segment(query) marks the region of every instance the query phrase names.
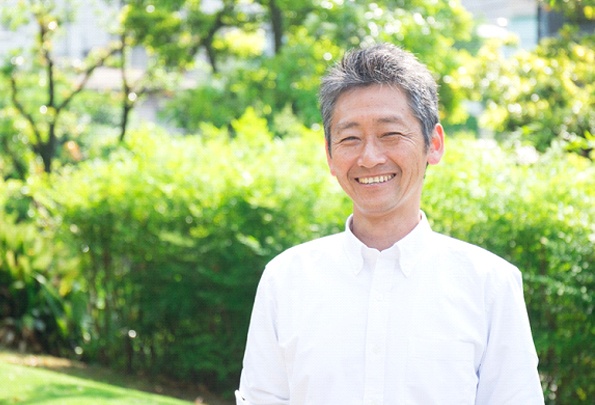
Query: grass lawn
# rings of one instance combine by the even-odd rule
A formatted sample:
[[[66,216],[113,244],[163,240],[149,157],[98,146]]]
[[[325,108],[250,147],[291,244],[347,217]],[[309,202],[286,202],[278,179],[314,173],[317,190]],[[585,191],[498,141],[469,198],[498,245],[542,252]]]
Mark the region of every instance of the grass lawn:
[[[54,404],[141,404],[184,405],[190,404],[189,402],[107,384],[47,370],[5,363],[0,363],[0,404],[28,404],[41,403],[49,405]]]
[[[198,395],[195,391],[164,384],[160,384],[138,377],[119,374],[104,368],[88,366],[49,356],[32,356],[0,351],[0,405],[14,404],[75,405],[132,404],[178,405],[200,404],[205,405],[226,405],[234,403],[206,395]],[[157,395],[155,391],[172,396]]]

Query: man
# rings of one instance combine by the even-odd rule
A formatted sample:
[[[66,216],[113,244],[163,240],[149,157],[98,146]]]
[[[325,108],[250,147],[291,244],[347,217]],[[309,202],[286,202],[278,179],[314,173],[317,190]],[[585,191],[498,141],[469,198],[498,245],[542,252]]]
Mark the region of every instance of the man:
[[[271,261],[263,273],[254,304],[239,390],[235,393],[238,404],[264,405],[431,404],[525,405],[544,404],[537,369],[537,359],[524,301],[520,273],[514,266],[480,248],[433,232],[420,208],[423,180],[427,164],[438,164],[444,152],[444,131],[439,123],[437,87],[429,71],[410,54],[392,45],[382,44],[348,53],[323,79],[320,94],[328,166],[353,203],[353,214],[348,218],[345,231],[291,248]]]

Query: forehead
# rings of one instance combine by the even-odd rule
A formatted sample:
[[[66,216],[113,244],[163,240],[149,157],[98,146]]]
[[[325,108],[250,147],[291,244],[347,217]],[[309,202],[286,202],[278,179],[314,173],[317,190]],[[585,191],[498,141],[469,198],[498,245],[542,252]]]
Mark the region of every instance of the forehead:
[[[330,124],[331,133],[351,128],[356,128],[371,125],[397,125],[420,128],[420,124],[411,111],[406,93],[396,86],[377,85],[355,88],[341,94],[337,99]]]

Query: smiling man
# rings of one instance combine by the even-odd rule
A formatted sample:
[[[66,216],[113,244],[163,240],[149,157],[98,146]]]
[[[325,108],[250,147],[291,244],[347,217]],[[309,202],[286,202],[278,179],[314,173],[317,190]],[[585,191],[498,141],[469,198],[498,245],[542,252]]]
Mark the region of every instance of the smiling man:
[[[237,404],[265,405],[430,404],[527,405],[544,404],[537,368],[537,359],[524,301],[520,272],[513,265],[480,248],[433,232],[420,207],[424,176],[427,166],[439,163],[444,152],[444,132],[439,122],[437,86],[430,72],[409,53],[389,44],[383,44],[350,52],[323,77],[320,94],[329,169],[353,203],[353,213],[347,220],[344,232],[299,245],[280,254],[267,265],[259,285],[252,314],[239,389],[236,393]]]

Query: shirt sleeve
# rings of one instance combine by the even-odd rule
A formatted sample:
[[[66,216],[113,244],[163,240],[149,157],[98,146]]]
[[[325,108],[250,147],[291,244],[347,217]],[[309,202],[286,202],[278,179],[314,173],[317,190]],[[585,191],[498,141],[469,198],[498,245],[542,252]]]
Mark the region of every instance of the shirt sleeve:
[[[488,342],[479,371],[479,380],[476,400],[476,404],[489,405],[544,405],[544,399],[537,368],[538,360],[533,341],[523,294],[521,273],[516,268],[499,270],[496,279],[493,283],[493,294],[487,304],[488,323]]]
[[[258,287],[250,323],[244,357],[239,389],[236,393],[236,401],[238,405],[244,404],[255,405],[280,405],[289,404],[289,386],[283,353],[278,341],[278,334],[276,317],[277,313],[270,274],[265,270]]]

